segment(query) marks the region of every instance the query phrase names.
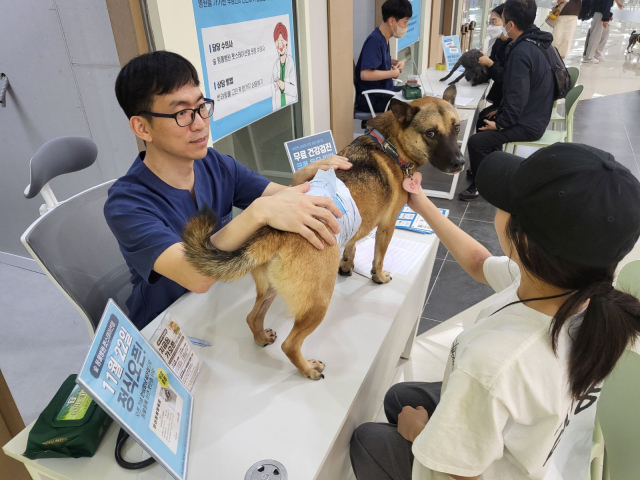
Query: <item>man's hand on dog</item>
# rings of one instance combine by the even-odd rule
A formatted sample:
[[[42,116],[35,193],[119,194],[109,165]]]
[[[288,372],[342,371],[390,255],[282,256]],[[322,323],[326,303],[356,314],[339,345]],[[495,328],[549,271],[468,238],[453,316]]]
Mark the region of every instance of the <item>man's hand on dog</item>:
[[[333,233],[339,233],[339,227],[335,217],[341,217],[342,213],[331,199],[324,197],[318,197],[304,194],[311,188],[307,182],[297,186],[284,189],[274,195],[259,198],[252,205],[256,204],[258,220],[264,225],[268,225],[276,229],[300,234],[310,242],[316,248],[323,250],[325,246],[315,233],[331,246],[337,242]]]
[[[497,113],[497,110],[495,110],[490,112],[486,115],[486,119],[491,119],[495,117]]]
[[[483,55],[479,58],[478,62],[479,64],[489,68],[490,67],[494,64],[493,60],[491,60],[483,51]]]
[[[348,170],[353,166],[346,157],[335,155],[331,156],[326,158],[312,163],[294,173],[292,181],[293,186],[299,185],[314,178],[319,169],[325,171],[331,168],[335,170]]]
[[[480,131],[491,131],[491,130],[495,131],[499,130],[497,128],[496,122],[485,119],[484,122],[485,122],[485,126],[478,129]]]
[[[428,422],[429,417],[427,411],[421,406],[414,408],[406,405],[398,416],[398,432],[402,437],[411,442],[413,442],[425,427]]]

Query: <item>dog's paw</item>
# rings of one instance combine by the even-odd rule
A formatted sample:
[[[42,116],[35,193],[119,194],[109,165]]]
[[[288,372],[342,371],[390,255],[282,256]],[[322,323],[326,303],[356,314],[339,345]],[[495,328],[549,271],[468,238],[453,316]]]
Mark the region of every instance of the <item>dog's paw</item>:
[[[372,280],[376,283],[381,284],[385,284],[392,280],[392,277],[391,277],[389,272],[385,271],[377,272],[373,270],[372,271]]]
[[[260,346],[265,346],[273,344],[277,338],[276,332],[271,329],[266,329],[254,335],[254,339],[256,343]]]
[[[343,270],[342,267],[339,267],[338,270],[339,275],[344,276],[352,276],[352,269],[347,270]]]
[[[307,362],[311,368],[306,376],[314,380],[319,380],[324,378],[324,374],[322,373],[325,368],[325,364],[320,361],[312,359],[308,359]]]

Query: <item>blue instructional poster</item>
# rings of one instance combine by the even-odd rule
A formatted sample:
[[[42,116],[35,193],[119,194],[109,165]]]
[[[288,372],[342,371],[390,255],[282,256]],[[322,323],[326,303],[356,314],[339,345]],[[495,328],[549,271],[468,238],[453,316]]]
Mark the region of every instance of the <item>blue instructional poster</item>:
[[[398,216],[396,223],[395,228],[400,229],[407,230],[418,233],[427,234],[433,234],[434,232],[423,217],[414,211],[407,205],[405,205]],[[446,217],[448,217],[449,211],[448,209],[439,209],[442,214]]]
[[[295,38],[292,0],[192,0],[203,72],[203,81],[207,98],[215,101],[214,113],[211,119],[211,137],[214,142],[282,108],[298,101],[298,90],[295,57]]]
[[[408,30],[404,37],[398,39],[397,47],[399,51],[419,41],[421,28],[421,0],[409,0],[412,6],[413,13],[408,23]]]
[[[186,479],[193,403],[193,397],[141,334],[114,302],[110,299],[102,317],[92,344],[77,381],[93,399],[177,480]]]
[[[451,70],[455,65],[458,60],[461,56],[460,40],[458,35],[451,36],[446,36],[442,37],[443,48],[447,70],[451,71]],[[458,70],[461,72],[465,70],[461,66]]]
[[[285,147],[293,173],[297,171],[311,163],[328,157],[337,153],[333,139],[332,132],[330,130],[294,140],[284,143]]]

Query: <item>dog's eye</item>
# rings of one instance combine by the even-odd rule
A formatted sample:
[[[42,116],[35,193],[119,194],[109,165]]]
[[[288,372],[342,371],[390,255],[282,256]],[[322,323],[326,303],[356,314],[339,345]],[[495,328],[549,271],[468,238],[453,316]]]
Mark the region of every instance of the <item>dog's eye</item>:
[[[427,131],[429,132],[425,132],[424,135],[428,138],[434,138],[435,136],[435,132],[433,131]]]

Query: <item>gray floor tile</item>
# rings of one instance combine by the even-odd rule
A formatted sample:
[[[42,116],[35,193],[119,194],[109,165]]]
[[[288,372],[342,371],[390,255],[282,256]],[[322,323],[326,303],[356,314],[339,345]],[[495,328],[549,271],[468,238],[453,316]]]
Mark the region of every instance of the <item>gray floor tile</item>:
[[[0,365],[23,419],[27,424],[34,420],[46,406],[68,375],[79,371],[91,341],[86,326],[79,314],[45,275],[0,263],[0,329],[3,333],[0,337]]]
[[[439,321],[445,321],[464,310],[472,306],[491,295],[493,291],[490,287],[477,282],[463,270],[457,262],[446,260],[443,265],[434,287],[421,317]]]
[[[500,246],[498,238],[493,223],[483,222],[474,220],[470,220],[464,217],[459,227],[466,232],[488,249],[492,255],[504,255]]]
[[[450,210],[449,217],[453,217],[462,218],[467,208],[467,204],[458,200],[456,195],[454,199],[450,200],[439,198],[429,198],[438,208],[445,208]]]
[[[497,208],[487,202],[483,198],[479,198],[471,202],[470,202],[465,214],[464,219],[474,220],[488,222],[493,223],[497,209]]]
[[[433,328],[441,323],[437,321],[430,319],[421,318],[420,321],[418,329],[417,335],[420,335],[425,332]]]

